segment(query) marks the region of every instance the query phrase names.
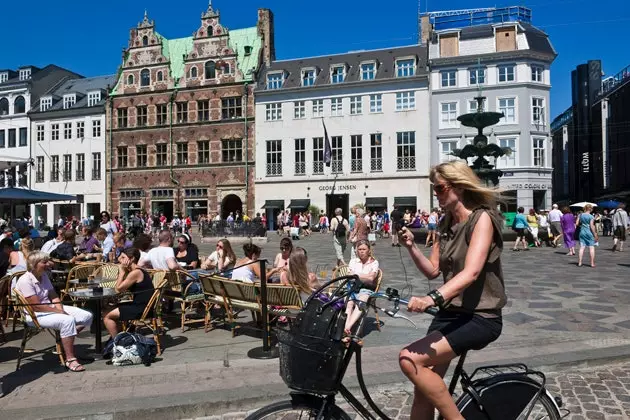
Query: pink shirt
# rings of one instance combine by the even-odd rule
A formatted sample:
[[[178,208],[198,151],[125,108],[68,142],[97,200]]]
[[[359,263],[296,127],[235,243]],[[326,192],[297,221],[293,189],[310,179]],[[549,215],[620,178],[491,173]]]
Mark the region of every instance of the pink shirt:
[[[54,291],[54,289],[46,274],[42,276],[41,280],[38,280],[31,272],[26,272],[17,281],[16,289],[26,298],[33,296],[37,296],[41,303],[46,303],[50,304],[52,303],[48,295],[50,291]]]

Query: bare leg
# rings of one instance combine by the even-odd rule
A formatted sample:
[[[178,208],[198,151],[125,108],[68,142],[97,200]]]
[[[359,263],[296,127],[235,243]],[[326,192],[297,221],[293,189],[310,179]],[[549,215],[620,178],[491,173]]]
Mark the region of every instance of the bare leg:
[[[578,257],[578,266],[580,266],[582,265],[582,261],[585,247],[581,245],[580,246]]]
[[[434,420],[432,406],[436,408],[445,420],[465,420],[457,408],[442,378],[444,369],[456,355],[444,337],[440,332],[433,332],[424,338],[410,345],[401,351],[399,358],[399,363],[403,372],[412,382],[415,386],[415,394],[411,417],[415,420]],[[440,367],[434,370],[433,366]]]
[[[623,251],[624,241],[620,241],[619,243],[620,247],[619,245],[619,251],[621,252]]]
[[[593,246],[589,246],[589,253],[590,257],[591,267],[595,267],[595,247]]]
[[[118,308],[111,311],[104,316],[103,320],[104,324],[108,332],[113,339],[118,333],[118,327],[117,322],[120,317],[120,313]]]
[[[69,337],[61,338],[62,345],[66,356],[66,360],[75,358],[74,350],[74,346],[75,336],[71,336]]]

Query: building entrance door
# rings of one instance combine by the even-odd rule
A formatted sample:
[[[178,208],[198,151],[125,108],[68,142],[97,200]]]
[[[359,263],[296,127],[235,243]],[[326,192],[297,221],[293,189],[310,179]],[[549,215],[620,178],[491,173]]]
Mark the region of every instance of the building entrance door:
[[[237,211],[242,214],[242,202],[239,196],[234,194],[230,194],[225,197],[222,202],[221,207],[221,216],[222,220],[226,220],[229,214],[231,213],[236,220],[236,213]]]
[[[160,215],[162,213],[165,215],[168,221],[172,220],[173,216],[173,201],[152,201],[151,206],[152,210],[152,214],[156,214]]]
[[[206,215],[208,212],[207,201],[203,200],[185,200],[186,210],[186,215],[190,216],[192,221],[195,223],[200,215]]]
[[[326,213],[330,221],[335,216],[334,213],[336,208],[341,208],[343,217],[347,219],[349,216],[349,194],[326,194]]]

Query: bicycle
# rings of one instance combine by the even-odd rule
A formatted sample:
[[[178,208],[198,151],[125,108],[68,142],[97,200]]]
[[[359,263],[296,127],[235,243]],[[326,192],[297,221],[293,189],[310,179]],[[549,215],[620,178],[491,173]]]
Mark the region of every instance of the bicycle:
[[[389,419],[372,400],[364,381],[361,362],[362,342],[358,336],[352,336],[342,359],[337,363],[335,359],[335,351],[319,351],[316,343],[309,344],[311,357],[297,361],[293,367],[287,358],[295,349],[285,348],[283,361],[283,347],[280,348],[281,375],[289,387],[294,390],[290,395],[291,399],[270,404],[249,415],[245,420],[276,419],[314,418],[319,419],[350,420],[350,416],[335,403],[335,395],[340,394],[361,417],[368,420]],[[531,370],[524,364],[496,365],[477,368],[470,376],[463,369],[465,353],[460,356],[449,386],[450,395],[454,395],[457,383],[461,383],[462,395],[457,399],[456,404],[464,418],[475,420],[545,419],[558,420],[564,417],[560,413],[562,402],[560,397],[553,397],[545,387],[546,378],[542,372]],[[400,304],[406,305],[408,301],[400,297],[397,290],[388,288],[385,293],[379,292],[372,295],[368,305],[393,318],[402,318],[416,326],[414,322],[399,312]],[[342,380],[354,354],[355,357],[357,377],[362,394],[375,416],[343,385]],[[348,286],[345,294],[331,293],[331,304],[341,299],[349,299],[352,291],[361,287],[357,276],[343,276],[326,283],[317,293],[342,279],[354,278],[355,285]],[[317,352],[321,358],[320,369],[307,372],[296,371],[302,366],[312,364]],[[376,299],[385,299],[393,303],[392,309],[383,309],[375,306]],[[367,310],[363,310],[357,330],[361,330]],[[438,308],[429,308],[428,313],[435,316],[438,312]],[[294,377],[287,377],[286,369],[293,369]],[[310,386],[320,381],[317,387]]]

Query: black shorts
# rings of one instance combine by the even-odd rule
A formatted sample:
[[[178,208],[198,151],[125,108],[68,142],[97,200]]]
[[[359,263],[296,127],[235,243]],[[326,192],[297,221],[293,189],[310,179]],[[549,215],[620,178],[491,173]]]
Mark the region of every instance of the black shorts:
[[[618,226],[615,228],[614,237],[623,242],[627,241],[626,240],[626,228],[622,226]]]
[[[145,309],[146,305],[141,305],[135,304],[131,302],[126,302],[124,303],[120,303],[118,307],[120,315],[120,321],[127,321],[136,320],[140,319]],[[152,309],[149,314],[149,317],[152,317]]]
[[[516,231],[517,238],[521,238],[525,237],[525,229],[523,228],[515,228],[515,233]]]
[[[470,350],[479,350],[484,348],[489,344],[496,340],[500,335],[502,330],[502,319],[500,316],[495,318],[485,318],[477,314],[444,311],[439,313],[432,322],[427,332],[440,331],[446,339],[453,350],[459,356],[464,352]]]

